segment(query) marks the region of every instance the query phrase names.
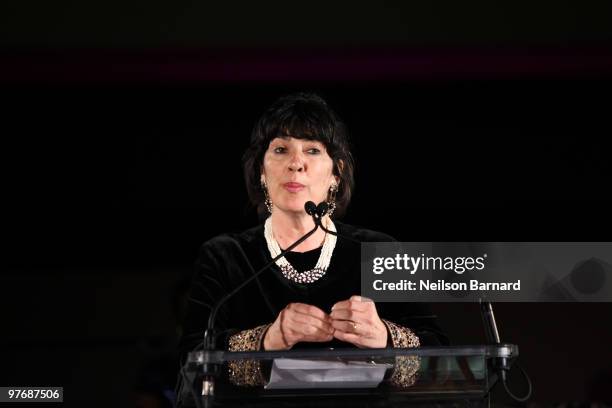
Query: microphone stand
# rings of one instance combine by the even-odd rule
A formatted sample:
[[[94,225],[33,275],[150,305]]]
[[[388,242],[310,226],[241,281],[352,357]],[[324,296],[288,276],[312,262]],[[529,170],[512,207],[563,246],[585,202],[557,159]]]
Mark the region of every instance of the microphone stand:
[[[518,402],[525,402],[530,398],[532,391],[532,384],[528,375],[524,369],[517,363],[516,364],[522,372],[526,380],[528,390],[524,396],[520,397],[512,393],[509,388],[507,382],[507,374],[510,369],[510,366],[507,358],[503,357],[494,359],[494,367],[497,371],[506,392],[511,398]],[[480,309],[485,331],[485,335],[488,343],[493,345],[497,345],[501,344],[498,328],[494,314],[492,303],[488,301],[480,301]]]

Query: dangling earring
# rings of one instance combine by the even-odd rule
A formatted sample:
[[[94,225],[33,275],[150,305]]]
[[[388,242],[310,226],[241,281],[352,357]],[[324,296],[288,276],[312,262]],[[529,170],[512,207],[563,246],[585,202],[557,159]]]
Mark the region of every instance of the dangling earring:
[[[273,210],[272,202],[269,195],[267,185],[264,178],[262,176],[261,181],[261,185],[265,198],[265,205],[270,215],[271,213],[272,215],[272,208]]]
[[[336,208],[336,194],[338,190],[338,185],[334,182],[333,181],[331,185],[330,185],[328,201],[327,202],[328,206],[328,210],[327,215],[332,216]]]

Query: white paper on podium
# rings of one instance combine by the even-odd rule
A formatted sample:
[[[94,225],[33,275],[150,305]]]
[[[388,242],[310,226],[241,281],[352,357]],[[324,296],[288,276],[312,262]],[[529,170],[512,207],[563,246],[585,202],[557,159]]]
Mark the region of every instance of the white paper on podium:
[[[359,361],[317,360],[291,359],[284,358],[273,361],[270,379],[265,389],[279,389],[328,388],[376,388],[382,381],[387,369],[392,368],[393,364],[381,363],[382,364]]]

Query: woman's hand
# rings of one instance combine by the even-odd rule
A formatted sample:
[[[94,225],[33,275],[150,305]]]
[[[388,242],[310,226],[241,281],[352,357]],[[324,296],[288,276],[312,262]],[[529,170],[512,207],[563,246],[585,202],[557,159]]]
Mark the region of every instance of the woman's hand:
[[[379,317],[374,302],[366,298],[359,296],[353,296],[348,300],[342,301],[335,304],[330,315],[332,319],[332,326],[335,330],[334,337],[342,341],[349,342],[360,348],[383,348],[387,346],[387,339],[388,335],[386,326]]]
[[[334,331],[331,324],[331,318],[324,312],[320,309],[311,305],[299,303],[291,303],[279,313],[278,317],[268,330],[264,338],[263,343],[264,350],[286,350],[292,348],[297,342],[324,342],[331,341],[334,336]]]

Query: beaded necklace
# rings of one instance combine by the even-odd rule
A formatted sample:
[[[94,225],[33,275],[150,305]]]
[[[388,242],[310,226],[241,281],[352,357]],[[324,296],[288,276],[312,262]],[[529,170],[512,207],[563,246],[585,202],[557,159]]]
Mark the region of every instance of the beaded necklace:
[[[330,264],[331,258],[338,238],[334,235],[326,233],[320,256],[314,268],[300,273],[283,257],[279,258],[275,263],[279,266],[284,277],[296,283],[312,283],[324,276]],[[264,226],[264,234],[271,257],[274,258],[281,253],[280,247],[273,235],[271,221],[271,217],[268,217]],[[331,231],[336,232],[335,224],[329,219],[327,229]]]

